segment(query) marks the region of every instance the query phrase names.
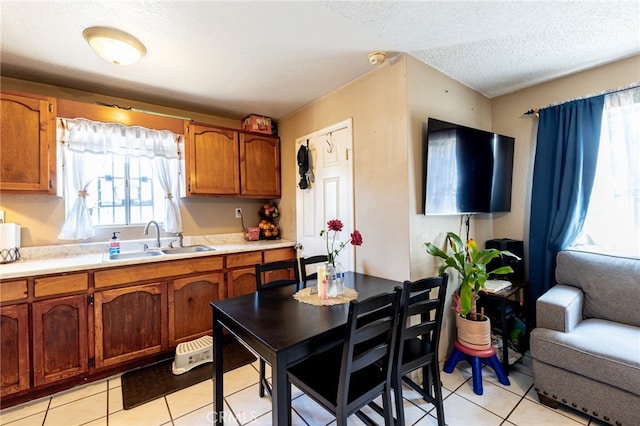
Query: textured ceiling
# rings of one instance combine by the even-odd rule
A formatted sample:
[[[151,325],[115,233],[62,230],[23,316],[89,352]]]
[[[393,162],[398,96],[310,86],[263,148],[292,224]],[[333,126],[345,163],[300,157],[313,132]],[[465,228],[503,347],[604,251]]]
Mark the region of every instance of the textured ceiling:
[[[405,52],[490,98],[640,53],[640,1],[517,1],[328,2],[132,1],[0,1],[1,27],[0,61],[2,75],[53,84],[149,102],[238,118],[252,112],[280,118],[373,70],[367,59],[369,51],[384,50],[392,56]],[[94,55],[82,37],[83,29],[90,26],[111,26],[133,34],[146,45],[149,54],[132,66],[115,66]]]

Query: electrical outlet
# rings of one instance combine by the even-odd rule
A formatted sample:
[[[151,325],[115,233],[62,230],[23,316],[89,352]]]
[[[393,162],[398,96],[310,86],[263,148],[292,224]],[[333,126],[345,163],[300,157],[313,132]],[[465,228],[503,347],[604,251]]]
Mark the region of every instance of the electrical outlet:
[[[237,218],[241,218],[242,216],[242,209],[240,208],[235,208],[235,217]]]

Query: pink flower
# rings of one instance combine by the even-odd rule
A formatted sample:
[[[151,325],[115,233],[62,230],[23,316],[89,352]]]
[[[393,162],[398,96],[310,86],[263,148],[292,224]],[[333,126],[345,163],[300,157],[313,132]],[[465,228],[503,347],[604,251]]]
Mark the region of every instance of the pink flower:
[[[355,246],[361,246],[363,242],[361,233],[357,230],[354,230],[353,234],[352,232],[351,235],[351,244]]]
[[[332,220],[331,220],[327,223],[329,232],[330,231],[338,232],[342,231],[343,227],[343,223],[338,219],[334,219]]]

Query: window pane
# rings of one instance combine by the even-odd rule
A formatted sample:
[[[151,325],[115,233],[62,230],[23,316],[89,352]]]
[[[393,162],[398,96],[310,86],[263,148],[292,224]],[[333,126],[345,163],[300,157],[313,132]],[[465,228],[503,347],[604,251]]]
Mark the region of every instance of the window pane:
[[[97,202],[95,207],[91,209],[92,219],[96,225],[122,225],[126,224],[126,207],[125,209],[126,196],[125,163],[124,158],[111,155],[107,155],[109,156],[103,173],[96,179],[92,185],[92,192],[97,195]]]
[[[163,217],[164,199],[164,194],[160,186],[154,179],[152,160],[147,158],[130,158],[114,155],[108,155],[105,168],[99,176],[90,186],[88,190],[93,202],[89,207],[94,224],[103,226],[114,225],[144,224],[151,220],[161,221]]]

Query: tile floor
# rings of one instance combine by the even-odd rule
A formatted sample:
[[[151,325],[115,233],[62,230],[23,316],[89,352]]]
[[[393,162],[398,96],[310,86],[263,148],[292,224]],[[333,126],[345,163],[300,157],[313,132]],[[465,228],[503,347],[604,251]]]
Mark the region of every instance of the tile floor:
[[[130,410],[123,410],[120,377],[113,377],[107,380],[86,385],[14,407],[0,411],[0,425],[17,426],[29,425],[60,426],[91,425],[101,426],[136,425],[210,425],[212,421],[213,386],[211,381],[206,381]],[[469,364],[461,363],[452,374],[442,373],[446,425],[503,425],[507,426],[548,425],[601,425],[599,421],[567,408],[551,409],[539,404],[533,386],[530,368],[525,360],[515,365],[510,374],[511,386],[505,386],[499,383],[492,370],[485,368],[483,376],[484,396],[473,394]],[[258,362],[234,370],[226,374],[224,383],[226,424],[235,425],[271,425],[270,398],[258,398]],[[327,425],[335,422],[329,414],[305,395],[294,388],[292,406],[292,425]],[[437,425],[434,406],[418,398],[417,394],[407,387],[404,392],[406,425]],[[363,424],[353,415],[349,423],[355,425]],[[381,420],[369,409],[368,414]]]

